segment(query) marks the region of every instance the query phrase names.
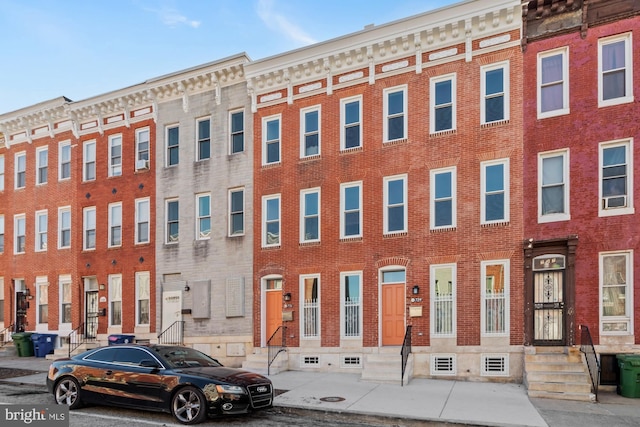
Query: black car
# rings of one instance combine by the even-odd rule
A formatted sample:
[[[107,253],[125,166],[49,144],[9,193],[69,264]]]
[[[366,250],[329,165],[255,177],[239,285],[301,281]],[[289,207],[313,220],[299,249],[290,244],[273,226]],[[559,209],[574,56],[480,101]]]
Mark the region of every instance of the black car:
[[[69,358],[56,360],[50,366],[47,378],[47,388],[54,396],[57,404],[67,404],[70,409],[76,409],[84,403],[102,404],[172,413],[181,424],[195,424],[203,421],[209,416],[244,414],[254,410],[270,408],[273,404],[274,392],[271,381],[262,375],[234,368],[224,367],[216,360],[192,348],[180,346],[151,345],[147,346],[120,344],[93,349]]]

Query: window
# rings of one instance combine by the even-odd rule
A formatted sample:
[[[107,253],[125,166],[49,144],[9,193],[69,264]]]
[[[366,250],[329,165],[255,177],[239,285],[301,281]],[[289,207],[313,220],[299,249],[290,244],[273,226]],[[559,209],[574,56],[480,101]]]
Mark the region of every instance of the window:
[[[179,163],[179,126],[171,126],[166,129],[167,151],[167,166],[173,166]]]
[[[407,175],[384,178],[384,210],[383,214],[384,222],[384,234],[403,232],[407,232]]]
[[[598,40],[598,106],[602,107],[624,103],[633,102],[633,66],[631,33],[619,35]]]
[[[452,228],[456,226],[456,168],[446,168],[448,169],[432,170],[430,174],[431,210],[431,229],[446,228]]]
[[[313,276],[301,276],[302,314],[301,326],[302,330],[301,332],[302,338],[319,338],[320,334],[319,280],[319,276],[315,275]]]
[[[231,236],[244,234],[244,191],[243,187],[238,189],[233,189],[229,190],[229,235]]]
[[[0,253],[4,252],[5,232],[5,226],[4,215],[0,215]]]
[[[25,253],[26,233],[26,219],[24,214],[20,214],[14,216],[14,233],[15,237],[14,244],[14,254]]]
[[[88,141],[84,143],[83,154],[83,181],[88,181],[96,179],[96,145],[95,141]]]
[[[633,286],[634,280],[632,267],[633,251],[612,253],[601,253],[599,257],[600,269],[600,296],[601,314],[600,323],[601,333],[607,335],[628,335],[633,334],[632,316],[633,312]]]
[[[48,214],[46,210],[36,212],[35,216],[36,226],[36,234],[35,251],[47,251],[47,240],[48,218]]]
[[[36,277],[36,287],[38,307],[37,316],[37,323],[42,324],[48,323],[48,285],[47,277]]]
[[[110,309],[109,324],[111,326],[122,326],[122,275],[109,275],[109,305]]]
[[[60,276],[59,280],[60,294],[60,324],[69,324],[72,322],[71,317],[72,295],[72,289],[71,276],[66,275],[64,276]]]
[[[446,265],[432,265],[430,269],[431,307],[431,333],[433,337],[454,337],[456,332],[456,268],[455,264],[450,264]]]
[[[150,273],[146,271],[144,272],[136,272],[135,274],[137,302],[136,307],[136,325],[150,325]]]
[[[569,152],[564,150],[559,152],[541,153],[538,158],[538,180],[539,184],[538,203],[538,222],[546,222],[566,220],[570,219],[569,205]]]
[[[456,129],[456,74],[436,77],[430,79],[430,133],[434,133]]]
[[[0,155],[0,191],[4,191],[5,167],[4,155]]]
[[[509,159],[503,159],[501,160],[489,161],[481,163],[481,224],[493,223],[508,222],[510,218],[509,213]]]
[[[177,243],[179,239],[179,199],[171,199],[166,201],[166,243]]]
[[[361,228],[362,220],[362,182],[349,183],[341,184],[341,192],[340,207],[341,213],[340,222],[341,238],[362,237],[362,232]]]
[[[0,276],[0,319],[4,319],[5,310],[4,309],[5,303],[4,282],[4,278]]]
[[[318,106],[313,107],[301,110],[301,157],[307,157],[321,154],[320,153],[320,107]]]
[[[362,120],[361,103],[361,98],[357,98],[341,99],[341,125],[342,129],[341,134],[341,150],[346,150],[361,147],[362,134],[361,125]]]
[[[95,249],[96,245],[96,208],[94,207],[83,208],[83,250]]]
[[[505,62],[481,67],[481,92],[482,96],[481,111],[481,123],[485,124],[500,121],[504,121],[509,120],[509,62]]]
[[[341,286],[340,295],[342,303],[341,306],[341,336],[345,338],[359,338],[361,335],[362,313],[361,307],[362,301],[361,297],[362,293],[362,272],[345,272],[340,274],[340,280]]]
[[[122,175],[122,135],[111,135],[109,138],[109,176],[118,176]]]
[[[606,216],[633,213],[633,175],[632,142],[627,140],[600,144],[599,150],[600,164],[600,196],[601,202],[599,208],[599,216]]]
[[[301,214],[300,223],[300,233],[301,231],[300,240],[302,242],[320,241],[320,188],[301,190],[300,199],[301,206],[300,209]]]
[[[262,247],[275,246],[280,246],[280,195],[279,195],[263,196],[262,201]]]
[[[235,111],[230,113],[230,133],[231,143],[230,141],[231,154],[239,153],[244,151],[244,111]]]
[[[499,260],[495,261],[481,261],[481,294],[482,298],[481,309],[481,329],[483,334],[492,336],[501,335],[507,335],[509,330],[508,324],[509,318],[509,306],[508,302],[509,282],[510,273],[509,268],[510,265],[508,260]]]
[[[197,231],[196,240],[205,239],[209,239],[211,232],[211,198],[210,194],[200,194],[196,196],[197,216],[197,220],[196,229]]]
[[[58,172],[59,180],[63,180],[70,179],[71,175],[71,145],[70,141],[64,141],[59,144],[58,162],[59,164]]]
[[[46,184],[48,180],[48,147],[41,147],[36,150],[36,185]]]
[[[148,198],[144,199],[137,199],[135,202],[136,209],[135,213],[136,229],[135,244],[143,243],[150,243],[150,202]]]
[[[136,170],[145,169],[149,169],[150,153],[150,133],[149,128],[142,128],[136,130],[136,162],[135,166]]]
[[[58,248],[71,248],[71,214],[70,207],[64,207],[58,209]]]
[[[262,160],[263,165],[271,164],[280,162],[280,116],[277,117],[263,118],[263,127],[262,131],[263,135]]]
[[[384,116],[383,122],[384,128],[384,142],[406,139],[407,135],[406,131],[407,127],[407,91],[406,87],[386,89],[384,92]]]
[[[122,242],[122,203],[113,203],[109,205],[109,219],[108,217],[109,225],[109,247],[121,246]]]
[[[569,84],[568,61],[568,48],[566,48],[538,54],[538,92],[537,96],[538,118],[544,118],[569,113]]]
[[[25,188],[26,184],[26,153],[22,152],[23,153],[16,153],[15,158],[15,189]]]
[[[211,122],[209,118],[197,120],[196,128],[197,130],[197,161],[208,159],[211,157],[211,146],[210,148],[211,141],[210,137],[211,133]]]

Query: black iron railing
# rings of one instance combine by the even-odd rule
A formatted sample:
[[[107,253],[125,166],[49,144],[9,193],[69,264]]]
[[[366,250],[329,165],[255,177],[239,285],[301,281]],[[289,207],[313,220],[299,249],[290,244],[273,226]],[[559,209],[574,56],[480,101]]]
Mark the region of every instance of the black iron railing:
[[[98,323],[97,318],[91,320],[86,323],[81,323],[78,327],[71,331],[67,338],[69,347],[68,356],[71,357],[73,351],[77,349],[82,344],[96,341],[96,334]]]
[[[598,389],[600,374],[601,371],[599,362],[590,333],[589,328],[585,325],[580,325],[579,327],[581,331],[581,342],[580,351],[585,355],[594,394],[597,402],[598,394]]]
[[[401,351],[402,360],[401,371],[401,386],[403,386],[405,371],[406,373],[406,368],[409,356],[412,350],[412,326],[408,325],[406,329],[406,333],[405,334]]]
[[[268,375],[270,375],[270,368],[275,359],[280,352],[286,351],[286,326],[280,325],[268,340],[267,342],[268,352]]]
[[[11,341],[11,335],[14,328],[14,324],[12,323],[7,327],[0,331],[0,347],[4,346]]]
[[[175,344],[184,345],[184,327],[185,321],[176,321],[168,327],[158,335],[158,344]]]

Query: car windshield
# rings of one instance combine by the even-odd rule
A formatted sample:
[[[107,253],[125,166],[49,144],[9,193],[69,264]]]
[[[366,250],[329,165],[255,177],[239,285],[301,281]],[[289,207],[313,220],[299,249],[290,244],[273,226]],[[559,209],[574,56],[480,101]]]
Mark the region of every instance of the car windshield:
[[[172,368],[203,367],[217,367],[222,366],[218,361],[197,350],[187,347],[159,346],[152,349]]]

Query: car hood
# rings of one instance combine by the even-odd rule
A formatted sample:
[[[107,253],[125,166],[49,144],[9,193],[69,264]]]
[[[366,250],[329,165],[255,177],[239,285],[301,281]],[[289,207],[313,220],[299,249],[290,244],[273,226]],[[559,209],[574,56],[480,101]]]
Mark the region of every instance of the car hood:
[[[238,385],[242,385],[246,386],[254,384],[263,384],[271,381],[269,379],[259,374],[239,369],[226,367],[195,367],[191,368],[185,368],[175,371],[188,375],[207,378],[213,380]]]

